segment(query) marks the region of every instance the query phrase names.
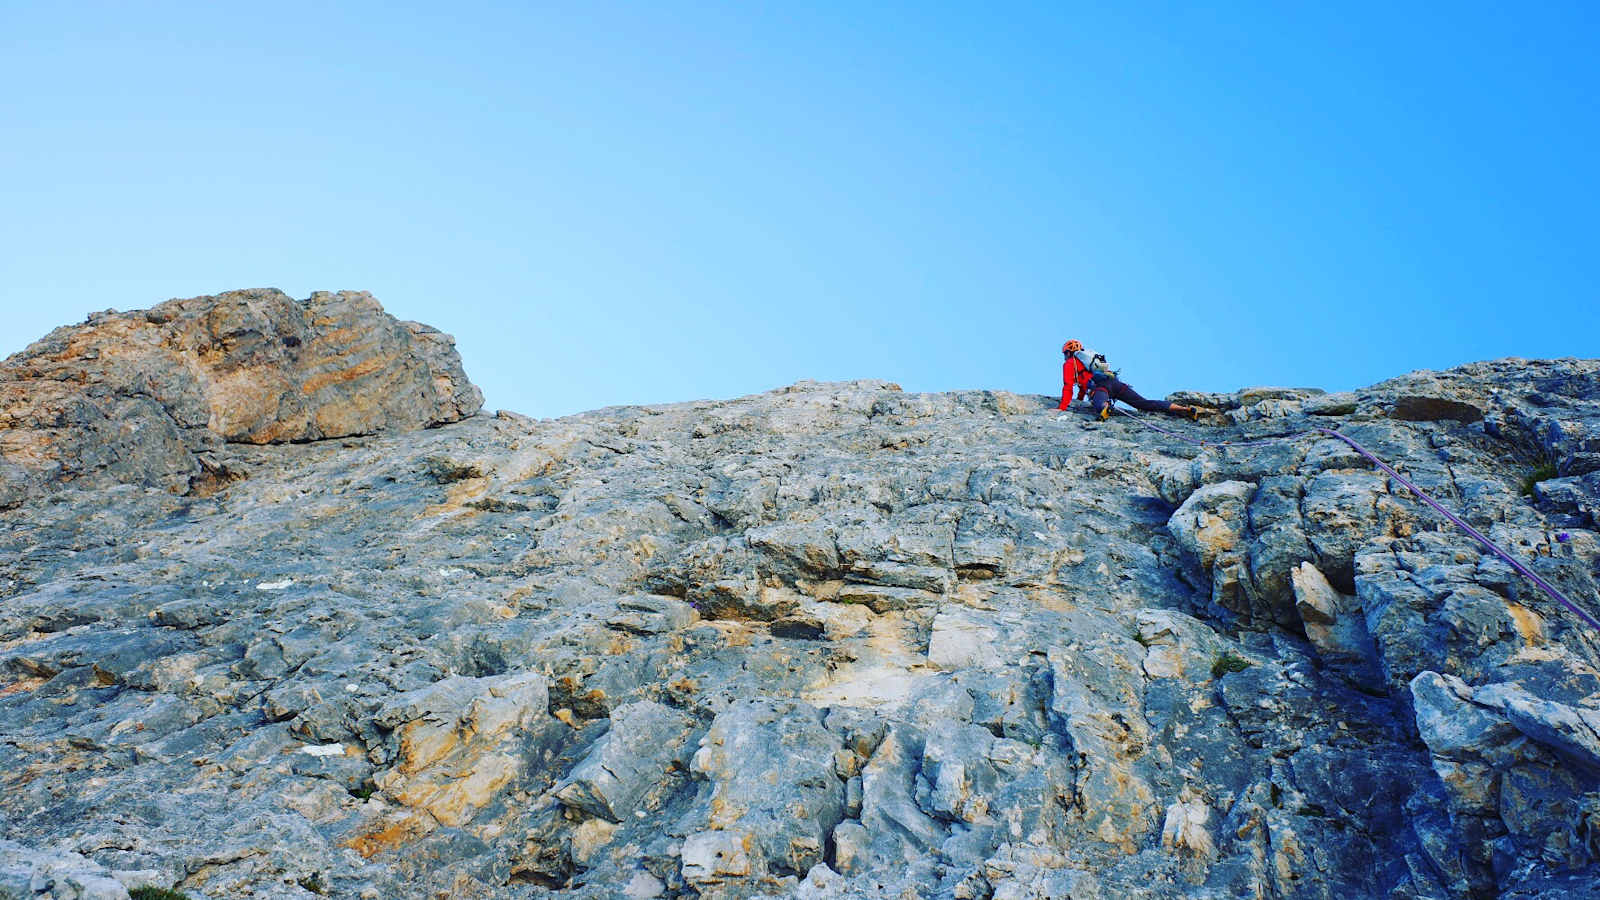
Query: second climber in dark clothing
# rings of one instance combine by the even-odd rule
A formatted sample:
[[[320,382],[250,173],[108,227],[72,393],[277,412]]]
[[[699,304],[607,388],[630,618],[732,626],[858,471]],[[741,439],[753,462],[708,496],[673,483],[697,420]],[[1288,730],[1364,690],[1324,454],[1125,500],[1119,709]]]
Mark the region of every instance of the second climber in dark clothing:
[[[1142,411],[1163,412],[1194,418],[1199,412],[1194,407],[1146,399],[1118,378],[1116,372],[1110,368],[1104,355],[1086,350],[1078,340],[1069,340],[1064,344],[1063,391],[1059,409],[1067,409],[1072,401],[1072,391],[1076,388],[1078,400],[1087,399],[1098,417],[1103,420],[1109,418],[1111,405],[1115,401],[1124,402]]]

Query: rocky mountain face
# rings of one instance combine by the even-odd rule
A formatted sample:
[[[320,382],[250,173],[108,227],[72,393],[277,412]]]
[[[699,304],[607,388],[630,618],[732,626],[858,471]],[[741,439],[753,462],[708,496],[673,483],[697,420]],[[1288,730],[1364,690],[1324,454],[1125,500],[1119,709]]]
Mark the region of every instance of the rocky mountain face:
[[[59,330],[0,369],[0,898],[124,898],[130,886],[172,888],[192,898],[1076,898],[1546,898],[1600,896],[1600,642],[1578,620],[1333,438],[1316,435],[1251,447],[1193,446],[1123,416],[1098,424],[1045,398],[986,391],[911,395],[886,382],[809,383],[730,401],[609,409],[553,421],[484,414],[445,335],[388,318],[369,296],[249,291],[171,303]],[[1208,408],[1203,421],[1157,424],[1211,442],[1335,427],[1369,447],[1590,611],[1600,611],[1600,360],[1506,360],[1402,377],[1348,395],[1282,388],[1183,396]]]

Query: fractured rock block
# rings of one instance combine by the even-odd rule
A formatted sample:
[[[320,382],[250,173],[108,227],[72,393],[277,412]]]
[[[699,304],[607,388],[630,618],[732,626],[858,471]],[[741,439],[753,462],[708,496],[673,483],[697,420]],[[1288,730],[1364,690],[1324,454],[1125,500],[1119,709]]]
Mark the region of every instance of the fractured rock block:
[[[1517,684],[1502,683],[1473,687],[1453,676],[1424,671],[1410,683],[1418,730],[1429,750],[1452,807],[1451,819],[1467,836],[1506,833],[1513,848],[1523,853],[1564,854],[1570,832],[1600,773],[1600,714],[1591,709],[1541,699]],[[1482,852],[1480,863],[1489,862]]]
[[[846,575],[851,579],[875,584],[916,589],[941,594],[949,594],[955,587],[955,573],[948,569],[893,562],[878,561],[864,562],[853,563]]]
[[[1154,824],[1155,796],[1148,782],[1135,771],[1135,762],[1142,757],[1151,737],[1143,713],[1142,647],[1130,639],[1107,635],[1087,648],[1052,647],[1048,653],[1053,685],[1050,709],[1053,726],[1068,739],[1079,764],[1077,799],[1087,830],[1100,840],[1130,852]]]
[[[1248,518],[1252,532],[1247,552],[1248,564],[1256,601],[1261,608],[1251,611],[1280,625],[1290,626],[1298,619],[1293,610],[1294,596],[1289,582],[1290,574],[1299,563],[1316,558],[1303,529],[1300,513],[1302,479],[1294,476],[1273,476],[1263,480],[1248,506]]]
[[[1217,851],[1207,826],[1211,815],[1210,807],[1199,797],[1188,795],[1168,806],[1165,814],[1161,838],[1162,847],[1174,853],[1183,852],[1207,861],[1215,857]]]
[[[1143,672],[1150,678],[1174,678],[1190,683],[1204,683],[1212,679],[1211,669],[1224,644],[1223,639],[1209,626],[1195,618],[1172,610],[1160,609],[1141,609],[1137,615],[1138,639],[1146,648],[1142,663]]]
[[[845,565],[853,567],[876,563],[896,563],[908,566],[948,570],[954,567],[953,551],[954,529],[947,525],[898,525],[873,524],[840,529],[837,540],[840,559]]]
[[[892,726],[879,744],[864,768],[861,776],[863,793],[860,821],[872,836],[871,851],[874,865],[907,862],[943,843],[947,830],[919,806],[915,799],[915,776],[920,764],[922,747],[912,732]]]
[[[680,630],[694,623],[700,616],[690,604],[669,596],[645,595],[627,598],[618,603],[619,613],[608,619],[606,624],[610,627],[640,635],[652,635]]]
[[[954,545],[953,562],[956,569],[964,578],[994,577],[1005,573],[1015,548],[1011,540],[1003,537],[983,537],[975,535],[959,536]]]
[[[753,700],[736,702],[717,715],[691,762],[693,771],[711,783],[706,825],[712,834],[742,834],[740,846],[759,870],[799,875],[822,860],[827,836],[843,817],[844,784],[834,770],[838,739],[822,725],[818,711],[806,704],[790,701]]]
[[[809,577],[826,577],[840,568],[840,560],[833,533],[824,523],[781,523],[748,530],[746,537],[750,547],[766,555],[767,560]]]
[[[982,875],[994,888],[991,900],[1101,900],[1102,896],[1098,880],[1090,871],[1068,867],[1068,861],[1054,850],[1040,846],[1002,844],[993,856],[984,862],[981,868]]]
[[[931,629],[928,650],[929,663],[940,668],[953,669],[981,667],[987,663],[1005,663],[1011,661],[995,659],[994,648],[998,635],[995,629],[963,608],[936,614]]]
[[[647,701],[620,705],[611,711],[611,728],[573,770],[556,794],[563,804],[613,822],[622,822],[640,806],[652,789],[660,786],[671,768],[684,766],[687,761],[683,748],[695,721],[688,715],[655,702]]]
[[[393,767],[375,777],[379,789],[414,814],[407,816],[407,832],[426,833],[436,825],[457,826],[466,822],[506,786],[523,775],[527,767],[527,747],[552,720],[547,714],[548,692],[544,677],[536,673],[522,672],[506,676],[478,678],[455,677],[394,697],[377,711],[376,724],[392,729],[397,752]],[[364,853],[384,848],[382,842],[361,844]],[[352,847],[370,835],[357,835]],[[394,823],[384,822],[380,831],[394,827]]]
[[[1355,597],[1339,594],[1315,566],[1306,561],[1293,571],[1291,578],[1298,611],[1307,636],[1323,659],[1363,688],[1376,691],[1384,684],[1378,663],[1375,646],[1367,627],[1365,615]]]
[[[857,820],[847,820],[840,823],[832,832],[835,860],[834,868],[841,874],[850,875],[867,870],[870,865],[870,852],[871,837],[869,831]]]
[[[916,589],[866,584],[847,584],[840,587],[835,597],[837,602],[862,604],[876,613],[884,613],[924,606],[936,605],[940,599],[939,595]]]
[[[1302,504],[1304,532],[1314,551],[1317,564],[1335,587],[1346,593],[1354,592],[1354,559],[1357,551],[1376,538],[1410,535],[1415,519],[1410,510],[1388,493],[1386,478],[1363,472],[1359,473],[1322,473],[1306,482]]]
[[[1247,531],[1245,507],[1256,488],[1252,483],[1237,481],[1226,481],[1201,487],[1188,497],[1168,521],[1168,529],[1181,546],[1196,557],[1204,568],[1209,568],[1219,555],[1236,547]]]
[[[112,871],[77,853],[34,849],[12,841],[0,840],[0,898],[32,899],[37,897],[65,900],[127,900],[129,892]]]
[[[986,728],[947,719],[933,724],[925,741],[917,795],[919,803],[924,809],[948,821],[987,822],[1000,776],[990,759],[996,738]]]
[[[707,830],[688,835],[685,839],[682,850],[682,872],[685,880],[696,885],[706,885],[732,878],[744,878],[758,870],[752,860],[752,836],[746,833],[720,830]]]

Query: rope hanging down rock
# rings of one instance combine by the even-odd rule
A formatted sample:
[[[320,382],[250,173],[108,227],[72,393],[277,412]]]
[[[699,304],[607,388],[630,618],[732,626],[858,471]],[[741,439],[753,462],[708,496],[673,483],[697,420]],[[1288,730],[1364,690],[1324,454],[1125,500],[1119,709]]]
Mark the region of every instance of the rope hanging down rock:
[[[1201,440],[1162,428],[1127,410],[1119,408],[1113,403],[1111,408],[1146,427],[1179,440],[1205,447],[1249,447],[1288,442],[1320,433],[1343,441],[1405,487],[1434,510],[1508,564],[1575,615],[1591,629],[1600,635],[1600,621],[1577,606],[1556,588],[1460,517],[1449,511],[1425,492],[1352,438],[1336,430],[1318,427],[1302,431],[1255,440],[1238,442]]]

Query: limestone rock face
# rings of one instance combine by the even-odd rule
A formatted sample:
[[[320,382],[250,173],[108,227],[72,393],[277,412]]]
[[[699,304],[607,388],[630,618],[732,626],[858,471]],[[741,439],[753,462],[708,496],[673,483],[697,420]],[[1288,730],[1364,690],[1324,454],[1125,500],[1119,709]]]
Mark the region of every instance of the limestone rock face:
[[[652,791],[664,782],[666,773],[674,767],[685,768],[681,750],[694,723],[686,714],[651,700],[617,706],[610,714],[610,731],[602,737],[556,793],[561,802],[582,812],[617,824],[633,816]]]
[[[191,897],[756,898],[1408,898],[1422,900],[1591,897],[1600,874],[1600,673],[1596,636],[1495,557],[1451,529],[1342,442],[1317,434],[1251,447],[1193,446],[1116,415],[1106,423],[1055,408],[1055,399],[983,391],[911,395],[886,382],[808,383],[730,401],[615,408],[552,421],[481,415],[445,339],[383,318],[367,297],[249,292],[66,328],[6,364],[0,508],[0,896],[123,896],[129,886],[176,888]],[[1499,360],[1334,394],[1293,387],[1191,396],[1209,415],[1162,426],[1196,438],[1247,440],[1329,426],[1357,438],[1588,609],[1600,608],[1600,498],[1590,458],[1600,419],[1600,361]]]
[[[464,375],[452,338],[422,324],[394,320],[365,292],[319,292],[299,302],[274,289],[256,289],[166,302],[146,311],[98,313],[81,325],[59,328],[0,365],[0,506],[54,481],[85,479],[155,484],[230,471],[219,452],[221,442],[278,443],[407,430],[456,421],[478,411],[482,396]]]

